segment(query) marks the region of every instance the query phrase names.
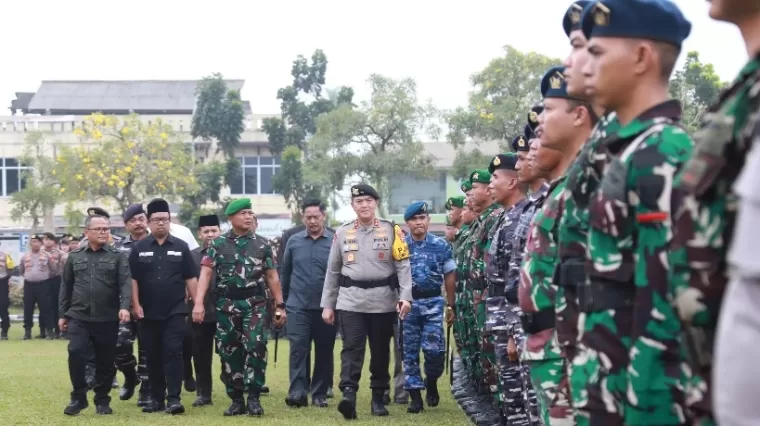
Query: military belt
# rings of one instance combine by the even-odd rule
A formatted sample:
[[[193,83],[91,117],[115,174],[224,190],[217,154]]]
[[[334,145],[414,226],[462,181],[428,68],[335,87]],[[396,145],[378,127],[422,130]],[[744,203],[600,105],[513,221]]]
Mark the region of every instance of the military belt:
[[[635,288],[633,283],[601,279],[593,276],[585,286],[580,287],[578,294],[579,306],[580,310],[587,313],[615,309],[628,309],[632,307],[634,303],[635,293]]]
[[[232,300],[243,300],[258,296],[261,297],[261,290],[257,287],[247,287],[245,288],[227,288],[219,289],[218,292],[219,296]]]
[[[531,334],[536,334],[544,330],[554,328],[556,321],[556,316],[554,308],[547,308],[537,312],[523,313],[521,317],[521,323],[525,332]]]
[[[432,289],[428,289],[424,290],[413,287],[412,290],[412,295],[414,300],[436,297],[443,295],[440,288]]]
[[[351,287],[355,287],[363,289],[369,289],[383,287],[388,286],[394,289],[394,283],[397,282],[397,277],[395,274],[390,276],[383,279],[377,280],[364,280],[362,281],[354,280],[347,276],[341,274],[340,281],[340,287],[348,288]]]
[[[556,271],[555,278],[555,282],[558,286],[567,287],[579,287],[585,285],[587,278],[587,274],[585,270],[585,260],[571,258],[562,261]]]

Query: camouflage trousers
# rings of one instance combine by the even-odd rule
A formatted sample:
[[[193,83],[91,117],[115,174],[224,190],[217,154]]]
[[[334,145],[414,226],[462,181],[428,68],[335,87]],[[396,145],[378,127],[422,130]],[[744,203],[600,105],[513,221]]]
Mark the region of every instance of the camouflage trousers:
[[[403,370],[405,377],[405,389],[409,390],[426,388],[420,372],[420,350],[422,350],[425,360],[424,366],[426,380],[435,381],[443,374],[445,357],[445,345],[443,331],[443,321],[444,301],[442,296],[415,300],[411,310],[403,322],[402,331],[403,347]]]
[[[232,300],[220,297],[217,303],[216,351],[219,355],[222,363],[221,381],[225,384],[227,394],[231,399],[241,398],[245,392],[258,392],[265,383],[265,372],[267,364],[267,329],[265,325],[268,313],[267,305],[264,300],[256,301],[252,299],[242,300]]]
[[[460,308],[457,314],[457,320],[459,323],[459,332],[461,343],[460,355],[462,359],[463,365],[468,373],[475,374],[475,368],[476,362],[475,358],[477,341],[473,339],[474,322],[472,300],[472,293],[466,289],[462,292]]]
[[[455,310],[455,319],[452,325],[452,328],[457,352],[461,354],[464,344],[464,339],[463,312],[463,303],[464,295],[462,291],[458,289],[455,295],[454,312]]]
[[[470,344],[474,350],[471,355],[473,376],[478,384],[488,389],[497,384],[495,362],[495,353],[492,342],[490,344],[482,340],[482,333],[485,328],[486,320],[486,306],[487,290],[471,290],[471,312],[469,330],[470,328]]]
[[[712,365],[705,365],[700,368],[700,365],[690,363],[688,354],[692,352],[688,348],[688,344],[683,338],[681,342],[682,356],[683,360],[681,369],[685,376],[686,385],[684,390],[687,409],[687,415],[694,426],[716,426],[717,422],[714,417],[712,391]],[[692,350],[699,350],[703,348],[695,348]],[[710,332],[715,333],[714,327]],[[711,359],[713,354],[709,353]]]
[[[555,359],[530,361],[530,371],[531,379],[537,395],[539,415],[546,426],[574,425],[574,418],[570,400],[570,389],[567,374],[567,360],[563,358]]]
[[[138,344],[138,358],[136,359],[134,355],[134,345],[135,341],[138,336],[138,326],[136,321],[132,321],[119,324],[115,358],[115,367],[126,375],[135,370],[138,378],[143,384],[148,384],[148,378],[147,363],[144,346]]]

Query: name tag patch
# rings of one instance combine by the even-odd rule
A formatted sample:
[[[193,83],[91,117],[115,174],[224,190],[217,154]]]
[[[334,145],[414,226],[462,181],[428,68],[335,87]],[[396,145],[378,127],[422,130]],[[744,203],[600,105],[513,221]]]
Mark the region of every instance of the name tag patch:
[[[176,256],[180,257],[182,254],[181,252],[175,251],[167,251],[167,255],[170,256]]]
[[[139,255],[139,257],[152,257],[154,254],[154,252],[141,252],[137,255]]]

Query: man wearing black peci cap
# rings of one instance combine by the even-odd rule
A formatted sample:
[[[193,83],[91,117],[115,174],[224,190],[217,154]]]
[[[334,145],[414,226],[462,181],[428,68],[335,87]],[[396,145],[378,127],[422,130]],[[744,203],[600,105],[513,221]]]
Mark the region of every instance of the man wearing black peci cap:
[[[140,337],[146,348],[153,403],[142,408],[147,413],[165,411],[170,414],[182,414],[185,410],[180,401],[180,397],[183,374],[182,346],[187,327],[186,294],[195,295],[198,271],[186,242],[169,234],[171,219],[168,203],[162,199],[154,199],[147,206],[147,213],[151,234],[133,245],[129,258],[133,281],[132,313],[140,320]]]

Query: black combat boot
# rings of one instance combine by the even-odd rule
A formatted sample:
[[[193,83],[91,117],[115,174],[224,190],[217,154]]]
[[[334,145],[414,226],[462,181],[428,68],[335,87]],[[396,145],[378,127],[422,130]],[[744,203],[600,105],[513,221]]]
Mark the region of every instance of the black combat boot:
[[[132,398],[135,392],[135,388],[139,383],[139,379],[134,369],[128,369],[123,371],[125,378],[124,383],[120,391],[119,399],[124,401]]]
[[[152,404],[153,400],[148,382],[144,381],[141,384],[140,389],[138,394],[137,407],[144,407]]]
[[[428,380],[426,377],[425,381],[426,391],[426,402],[429,407],[437,407],[440,401],[440,397],[437,385],[437,380]]]
[[[343,391],[343,396],[337,407],[339,412],[343,415],[344,419],[348,420],[357,419],[356,406],[356,390],[352,388],[344,388]]]
[[[413,414],[421,413],[424,409],[421,393],[420,389],[414,389],[409,391],[411,401],[407,409],[407,412]]]
[[[23,340],[28,340],[32,339],[31,333],[31,329],[25,329],[25,334],[24,332]]]
[[[72,399],[68,406],[64,410],[64,415],[74,416],[79,414],[82,410],[86,409],[89,405],[86,399],[84,400],[78,400]]]
[[[372,389],[371,410],[372,415],[377,416],[387,416],[389,413],[385,406],[383,398],[384,396],[384,389]]]
[[[55,333],[55,329],[51,329],[53,328],[49,329],[48,329],[46,333],[46,340],[54,340],[56,337]]]
[[[233,416],[242,415],[246,413],[246,405],[243,398],[242,393],[238,397],[238,395],[232,398],[232,402],[230,406],[224,411],[223,416]]]
[[[268,386],[262,386],[259,393],[262,394],[269,394],[270,392],[270,388],[269,390]]]
[[[40,328],[40,334],[36,336],[35,335],[35,339],[46,339],[47,335],[46,329],[42,328]]]
[[[247,401],[247,414],[253,416],[259,417],[264,415],[264,411],[261,405],[260,400],[260,392],[256,391],[253,391],[249,393]]]
[[[0,340],[8,340],[8,330],[6,329],[2,329],[4,330],[0,331]]]

